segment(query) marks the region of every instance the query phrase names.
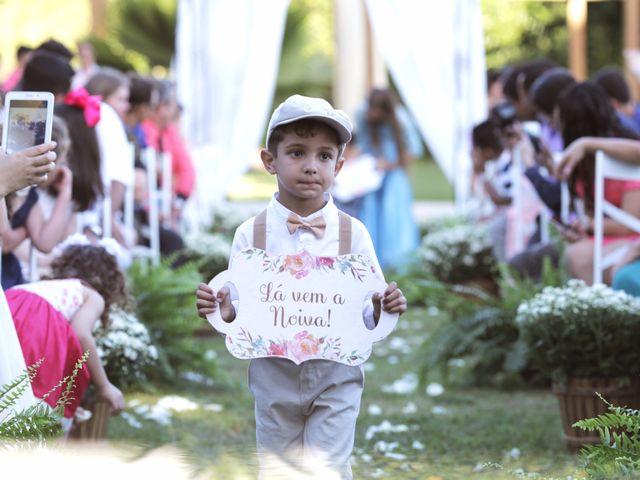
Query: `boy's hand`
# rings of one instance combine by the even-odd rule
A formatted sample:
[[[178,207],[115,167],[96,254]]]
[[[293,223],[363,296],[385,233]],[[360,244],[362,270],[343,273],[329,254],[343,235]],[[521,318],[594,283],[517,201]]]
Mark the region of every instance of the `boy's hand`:
[[[383,294],[377,292],[373,294],[372,299],[374,310],[374,321],[376,325],[378,324],[381,309],[388,313],[394,313],[403,314],[407,308],[407,302],[405,297],[402,292],[397,286],[396,282],[390,282]]]
[[[216,294],[207,284],[199,283],[196,293],[198,314],[201,318],[206,319],[207,315],[215,312],[220,304],[220,313],[223,320],[228,323],[235,319],[235,309],[231,303],[230,292],[229,288],[225,287],[221,288]]]
[[[196,291],[196,304],[199,317],[206,319],[208,314],[214,313],[217,307],[217,301],[215,295],[213,291],[208,285],[204,283],[200,283]]]

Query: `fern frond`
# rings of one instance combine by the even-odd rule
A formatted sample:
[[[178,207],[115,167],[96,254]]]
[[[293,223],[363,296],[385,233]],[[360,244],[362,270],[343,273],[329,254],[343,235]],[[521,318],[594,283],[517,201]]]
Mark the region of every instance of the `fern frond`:
[[[44,357],[37,362],[29,366],[17,377],[12,381],[0,387],[0,413],[14,406],[30,385],[36,374],[44,359]]]
[[[75,380],[78,374],[82,369],[84,364],[88,361],[89,356],[89,352],[87,349],[82,356],[78,359],[75,365],[71,375],[68,377],[68,381],[66,382],[64,390],[56,403],[55,409],[58,414],[63,415],[64,409],[67,404],[74,398],[70,396],[75,385]]]
[[[602,443],[598,445],[586,445],[581,451],[581,457],[585,470],[591,478],[603,478],[636,477],[640,472],[640,411],[632,409],[614,406],[605,400],[601,395],[597,394],[608,406],[609,412],[593,418],[585,419],[575,423],[574,426],[590,431],[598,431]]]

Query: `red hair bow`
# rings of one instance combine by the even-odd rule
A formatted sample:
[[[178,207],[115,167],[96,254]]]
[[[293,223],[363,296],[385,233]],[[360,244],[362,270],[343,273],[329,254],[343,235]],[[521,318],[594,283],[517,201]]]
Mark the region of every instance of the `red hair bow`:
[[[68,92],[64,99],[64,103],[68,105],[77,107],[83,110],[85,122],[89,127],[93,127],[100,121],[100,110],[101,96],[97,95],[90,95],[86,89],[84,87]]]

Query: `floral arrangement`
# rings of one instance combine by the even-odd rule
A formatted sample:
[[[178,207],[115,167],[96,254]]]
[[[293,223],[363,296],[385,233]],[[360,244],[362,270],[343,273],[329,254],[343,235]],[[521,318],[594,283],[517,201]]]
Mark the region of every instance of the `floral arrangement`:
[[[442,282],[455,283],[481,278],[492,278],[494,274],[495,261],[492,251],[491,241],[485,228],[480,226],[467,224],[462,224],[449,228],[442,229],[426,235],[423,239],[419,251],[419,255],[429,273]]]
[[[99,325],[94,332],[98,352],[108,377],[111,382],[121,387],[129,387],[146,381],[145,369],[149,366],[154,364],[158,359],[158,351],[151,341],[149,333],[145,325],[141,323],[134,314],[117,307],[112,307],[109,316],[109,324],[106,329]]]
[[[231,247],[231,242],[225,234],[221,233],[216,233],[201,232],[188,235],[185,239],[187,254],[198,259],[199,269],[207,281],[220,272],[226,269],[228,265]]]
[[[340,353],[341,342],[340,338],[334,338],[326,336],[317,337],[305,330],[297,333],[292,339],[265,339],[259,335],[254,338],[248,331],[241,329],[240,337],[234,342],[230,335],[225,338],[230,351],[238,358],[253,358],[257,356],[273,356],[284,357],[291,356],[300,362],[314,358],[320,358],[352,364],[358,364],[368,357],[371,351],[370,349],[364,352],[353,351],[348,353]]]
[[[293,255],[271,256],[267,255],[263,250],[257,249],[246,249],[242,252],[248,259],[255,255],[259,255],[263,257],[263,271],[270,271],[276,273],[281,273],[285,272],[298,279],[303,278],[310,274],[314,270],[320,270],[325,272],[331,270],[338,270],[343,274],[350,273],[356,280],[363,281],[363,276],[368,272],[375,274],[375,269],[365,256],[352,254],[335,257],[318,257],[311,254],[304,250],[301,252]]]
[[[559,380],[569,377],[622,377],[640,375],[640,300],[621,291],[616,291],[602,284],[590,286],[579,280],[571,280],[563,287],[547,287],[530,300],[522,303],[517,310],[516,322],[530,348],[531,361],[533,366]]]

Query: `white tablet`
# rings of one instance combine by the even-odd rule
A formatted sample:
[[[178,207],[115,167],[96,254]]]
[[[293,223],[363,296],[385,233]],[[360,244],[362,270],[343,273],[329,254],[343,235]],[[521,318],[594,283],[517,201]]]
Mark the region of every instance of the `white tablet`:
[[[54,97],[51,92],[10,92],[6,95],[3,115],[2,148],[9,154],[50,141],[51,137]]]

